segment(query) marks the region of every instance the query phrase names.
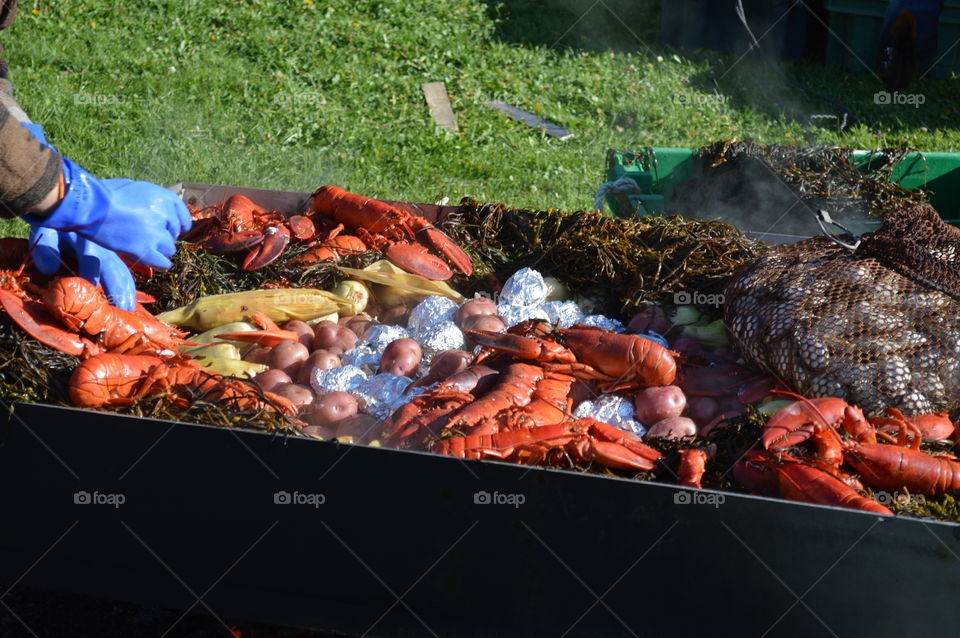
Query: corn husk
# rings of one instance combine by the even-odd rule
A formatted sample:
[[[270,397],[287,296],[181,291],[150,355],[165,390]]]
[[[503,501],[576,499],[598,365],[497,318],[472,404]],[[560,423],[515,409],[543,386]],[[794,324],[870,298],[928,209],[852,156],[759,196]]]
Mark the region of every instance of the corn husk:
[[[182,307],[157,315],[158,319],[169,324],[202,331],[233,322],[250,320],[255,312],[261,312],[277,323],[281,323],[294,319],[306,321],[338,311],[342,307],[350,307],[350,302],[330,292],[316,289],[288,289],[263,289],[201,297]]]
[[[393,306],[402,304],[419,302],[428,296],[444,296],[458,303],[464,302],[465,298],[444,282],[430,280],[403,270],[386,260],[380,260],[361,270],[340,266],[340,270],[349,276],[374,284],[373,293],[378,303],[385,306]]]
[[[245,378],[252,378],[256,375],[269,369],[268,365],[249,362],[241,359],[236,359],[221,357],[215,357],[197,356],[193,359],[199,364],[211,372],[226,376]]]
[[[179,349],[182,354],[187,354],[196,359],[201,357],[214,358],[219,358],[240,359],[242,356],[239,348],[232,343],[218,343],[212,345],[192,347],[185,347],[181,346]]]
[[[248,322],[232,322],[189,337],[188,340],[193,343],[201,344],[205,344],[200,346],[181,346],[178,348],[181,353],[188,354],[192,354],[204,348],[208,344],[212,345],[223,344],[230,344],[236,347],[239,351],[241,356],[257,345],[255,344],[227,340],[216,337],[215,335],[233,332],[244,332],[257,330],[258,327]]]

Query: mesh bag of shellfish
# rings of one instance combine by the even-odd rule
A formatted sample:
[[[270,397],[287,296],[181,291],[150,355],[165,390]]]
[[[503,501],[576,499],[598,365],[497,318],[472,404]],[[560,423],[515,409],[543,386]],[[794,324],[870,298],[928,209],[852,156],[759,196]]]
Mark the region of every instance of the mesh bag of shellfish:
[[[740,352],[755,365],[770,372],[794,391],[809,397],[839,396],[859,405],[872,416],[894,406],[909,414],[960,408],[960,230],[945,223],[930,205],[921,204],[886,214],[881,228],[855,242],[851,236],[841,243],[826,234],[775,249],[737,270],[726,288],[725,322]]]

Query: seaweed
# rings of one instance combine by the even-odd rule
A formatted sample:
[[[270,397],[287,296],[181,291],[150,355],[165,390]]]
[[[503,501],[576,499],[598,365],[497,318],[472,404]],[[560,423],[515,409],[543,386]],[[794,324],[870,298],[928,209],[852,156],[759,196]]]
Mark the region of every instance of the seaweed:
[[[246,271],[241,268],[235,255],[215,255],[186,242],[178,242],[177,252],[172,259],[172,268],[154,272],[152,277],[138,281],[138,288],[156,298],[151,310],[157,313],[177,308],[203,296],[259,289],[266,286],[329,289],[345,278],[338,265],[362,269],[382,257],[380,253],[372,250],[344,257],[339,263],[323,262],[305,266],[296,260],[311,247],[306,244],[292,244],[273,262],[258,270]]]
[[[749,238],[733,226],[721,221],[688,219],[678,216],[620,219],[604,216],[597,212],[567,212],[555,209],[539,211],[512,208],[503,204],[483,203],[466,197],[443,224],[444,230],[466,250],[474,261],[475,275],[470,281],[459,281],[468,294],[489,284],[490,275],[501,281],[520,268],[530,267],[561,281],[575,294],[598,300],[602,310],[611,315],[625,317],[650,302],[661,301],[678,292],[719,293],[735,269],[762,253],[765,249],[762,243]]]
[[[27,402],[66,406],[72,406],[69,395],[69,378],[79,362],[78,358],[47,346],[32,338],[12,323],[7,314],[0,314],[0,398],[10,412],[15,412],[15,402]],[[187,397],[187,401],[179,400],[165,394],[146,396],[131,406],[100,408],[105,411],[134,416],[189,422],[227,427],[240,427],[268,432],[299,434],[299,424],[276,412],[265,410],[241,410],[229,400],[210,401],[204,396]],[[259,393],[253,386],[250,392]]]

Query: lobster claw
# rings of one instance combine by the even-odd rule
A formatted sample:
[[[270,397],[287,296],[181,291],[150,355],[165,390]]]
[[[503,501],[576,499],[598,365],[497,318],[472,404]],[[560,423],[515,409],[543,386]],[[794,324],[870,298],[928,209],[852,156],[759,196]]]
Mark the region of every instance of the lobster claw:
[[[269,226],[262,232],[262,239],[246,257],[243,262],[242,268],[246,271],[256,270],[273,262],[283,251],[289,243],[291,238],[290,231],[283,225]]]
[[[384,251],[385,256],[393,263],[413,273],[434,281],[446,281],[452,277],[453,272],[443,260],[432,254],[424,247],[418,244],[413,244],[406,242],[400,241],[388,243]]]
[[[424,242],[445,257],[459,270],[469,277],[473,272],[471,261],[464,251],[451,238],[422,218],[412,216],[409,223],[418,241]]]
[[[293,215],[286,221],[295,238],[304,241],[309,240],[316,236],[316,228],[314,222],[308,217],[301,215]]]
[[[264,233],[257,230],[248,230],[250,231],[228,232],[224,232],[216,234],[206,239],[203,243],[203,247],[209,252],[215,254],[223,254],[237,252],[254,247],[264,241]]]
[[[97,348],[94,344],[74,333],[67,332],[56,323],[43,304],[33,301],[25,301],[9,290],[0,290],[0,304],[11,319],[32,337],[50,347],[74,356],[96,353]]]

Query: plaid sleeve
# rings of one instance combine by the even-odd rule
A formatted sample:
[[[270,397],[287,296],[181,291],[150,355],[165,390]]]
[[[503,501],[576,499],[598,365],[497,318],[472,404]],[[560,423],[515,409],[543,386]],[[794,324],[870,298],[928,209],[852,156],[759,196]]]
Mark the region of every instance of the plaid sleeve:
[[[9,26],[15,20],[17,0],[0,0],[0,29],[3,29]]]
[[[41,143],[11,115],[9,110],[0,103],[0,218],[10,218],[22,215],[36,205],[59,184],[61,168],[61,159],[59,155]]]

